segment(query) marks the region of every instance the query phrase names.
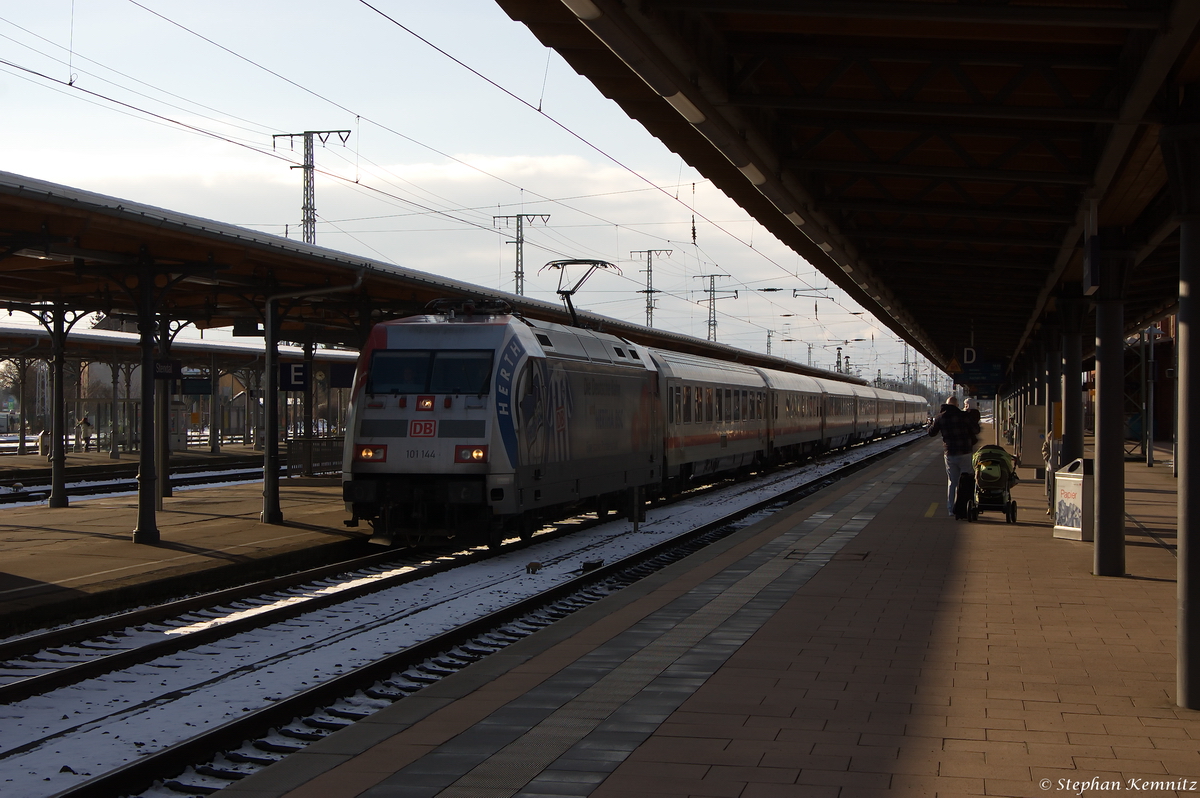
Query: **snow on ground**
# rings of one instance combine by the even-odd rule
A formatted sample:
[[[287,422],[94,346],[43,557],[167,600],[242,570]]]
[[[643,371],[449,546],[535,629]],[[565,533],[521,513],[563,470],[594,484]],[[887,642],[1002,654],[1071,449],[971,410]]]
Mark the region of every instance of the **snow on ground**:
[[[392,588],[292,619],[0,708],[0,796],[35,798],[54,794],[150,752],[156,751],[316,684],[326,678],[369,663],[569,579],[585,559],[613,562],[712,520],[823,476],[852,460],[909,441],[909,436],[864,445],[809,465],[650,510],[635,536],[630,521],[619,520]],[[525,572],[529,561],[542,563],[536,574]]]

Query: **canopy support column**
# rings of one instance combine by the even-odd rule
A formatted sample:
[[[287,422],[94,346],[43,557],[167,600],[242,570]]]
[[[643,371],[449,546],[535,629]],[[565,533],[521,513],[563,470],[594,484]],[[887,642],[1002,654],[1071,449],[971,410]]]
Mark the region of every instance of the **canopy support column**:
[[[1083,457],[1084,451],[1083,443],[1084,435],[1083,396],[1081,384],[1082,366],[1082,332],[1084,301],[1077,283],[1066,287],[1059,299],[1059,303],[1062,337],[1062,418],[1063,424],[1061,458],[1064,464]]]
[[[1200,350],[1196,335],[1200,317],[1200,143],[1200,84],[1190,84],[1185,89],[1179,123],[1162,129],[1160,143],[1174,201],[1180,220],[1179,306],[1177,318],[1177,449],[1176,453],[1177,493],[1177,706],[1200,710],[1200,543],[1197,539],[1200,521],[1200,423],[1194,423],[1197,404],[1200,400]]]
[[[1131,268],[1133,253],[1127,249],[1122,231],[1107,227],[1101,231],[1099,246],[1089,248],[1088,257],[1098,258],[1099,275],[1096,305],[1096,386],[1094,496],[1094,574],[1101,576],[1125,576],[1124,383],[1124,287],[1126,275]]]

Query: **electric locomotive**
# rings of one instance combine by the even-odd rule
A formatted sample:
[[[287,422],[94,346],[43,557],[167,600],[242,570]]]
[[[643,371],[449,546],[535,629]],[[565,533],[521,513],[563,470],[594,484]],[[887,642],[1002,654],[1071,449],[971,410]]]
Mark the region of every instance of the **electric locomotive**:
[[[526,536],[550,508],[592,500],[602,508],[615,505],[629,488],[657,483],[661,478],[661,428],[655,363],[643,347],[606,333],[520,319],[505,308],[462,304],[435,306],[432,313],[377,324],[360,356],[348,418],[342,492],[353,524],[367,519],[379,537],[422,544],[452,537],[496,545],[511,531]]]

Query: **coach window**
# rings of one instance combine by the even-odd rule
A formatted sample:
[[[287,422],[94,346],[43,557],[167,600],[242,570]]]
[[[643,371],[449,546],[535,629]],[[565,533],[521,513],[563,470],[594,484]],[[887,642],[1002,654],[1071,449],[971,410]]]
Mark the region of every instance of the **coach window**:
[[[681,413],[680,409],[681,405],[680,392],[681,389],[677,386],[671,387],[670,417],[669,421],[672,423],[678,423],[681,418]]]
[[[705,389],[705,419],[707,423],[712,423],[714,419],[714,389],[710,387]]]
[[[692,420],[692,386],[683,386],[683,423],[690,423]]]
[[[742,390],[740,393],[741,397],[740,402],[742,410],[742,421],[749,421],[751,417],[751,409],[749,401],[749,390]]]
[[[724,422],[724,415],[723,390],[718,387],[715,391],[715,417],[717,422]]]
[[[703,388],[699,386],[695,386],[695,410],[694,417],[696,423],[702,423],[704,418],[703,401]]]

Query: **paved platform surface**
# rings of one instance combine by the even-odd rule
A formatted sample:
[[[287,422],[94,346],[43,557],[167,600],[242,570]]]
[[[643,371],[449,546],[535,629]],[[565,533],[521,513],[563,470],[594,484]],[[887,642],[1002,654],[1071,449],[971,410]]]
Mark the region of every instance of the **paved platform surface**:
[[[315,566],[326,556],[342,559],[351,556],[349,550],[368,535],[365,529],[346,529],[339,478],[281,479],[280,502],[285,521],[281,526],[258,523],[262,505],[262,482],[202,488],[176,488],[156,516],[162,542],[143,546],[131,542],[138,515],[136,494],[102,498],[73,498],[67,508],[50,508],[46,505],[0,506],[0,635],[119,608],[124,604],[225,587],[247,578],[247,572],[263,573],[297,564]]]
[[[1169,467],[1128,466],[1128,577],[1093,577],[1091,545],[1052,538],[1041,483],[1023,483],[1014,490],[1022,509],[1017,526],[990,512],[973,525],[944,515],[944,475],[938,442],[921,443],[549,627],[223,791],[232,798],[382,798],[589,795],[607,798],[686,796],[777,797],[1106,795],[1117,790],[1157,796],[1196,794],[1200,772],[1200,714],[1174,707],[1175,623],[1174,484]]]

